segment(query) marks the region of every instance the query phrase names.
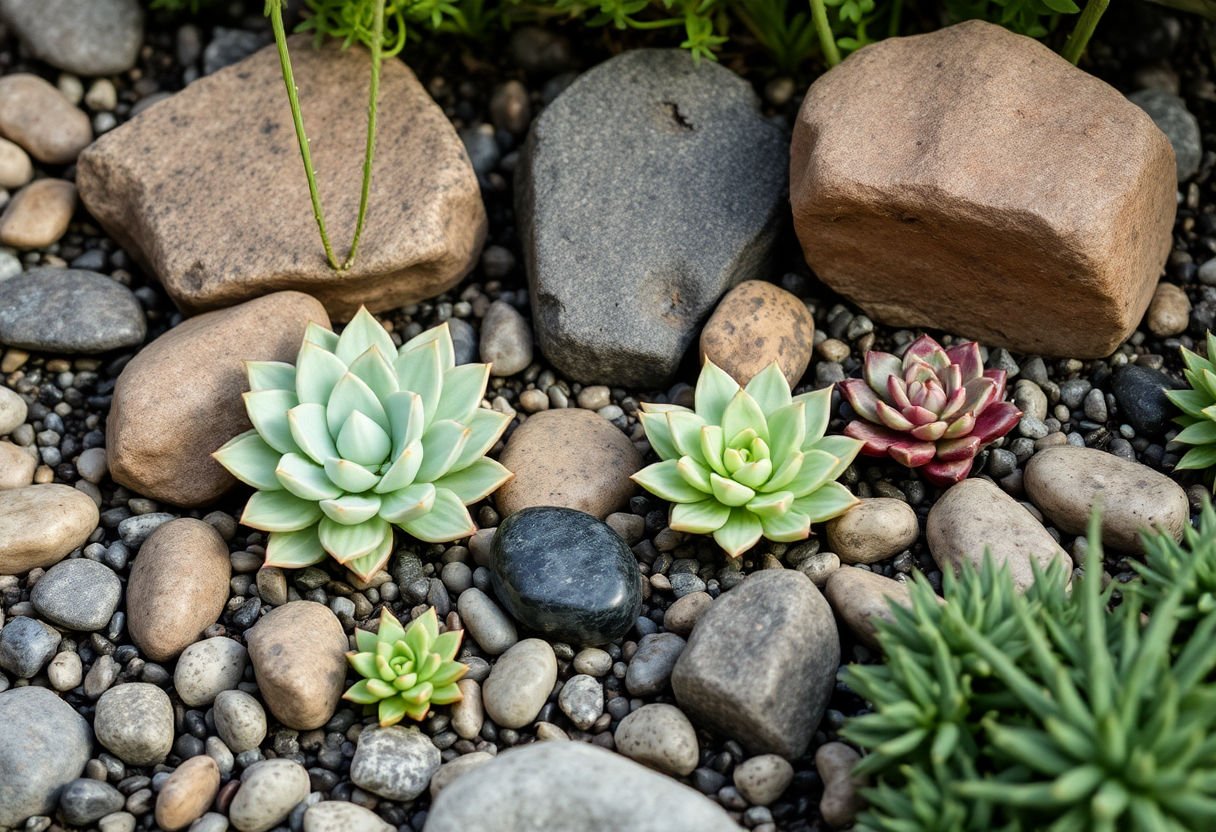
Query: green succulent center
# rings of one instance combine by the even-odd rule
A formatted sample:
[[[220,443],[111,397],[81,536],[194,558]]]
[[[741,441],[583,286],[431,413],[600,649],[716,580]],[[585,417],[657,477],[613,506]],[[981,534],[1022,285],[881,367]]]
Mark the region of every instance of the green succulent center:
[[[723,464],[727,471],[732,476],[746,465],[764,460],[770,460],[770,450],[768,444],[758,436],[756,431],[750,427],[737,434],[728,442],[723,454]]]

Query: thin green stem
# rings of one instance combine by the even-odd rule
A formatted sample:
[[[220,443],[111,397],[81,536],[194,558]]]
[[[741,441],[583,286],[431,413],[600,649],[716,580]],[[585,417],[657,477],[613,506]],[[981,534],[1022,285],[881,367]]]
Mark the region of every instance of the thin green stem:
[[[342,267],[344,271],[351,268],[355,260],[361,236],[364,228],[371,184],[376,135],[379,85],[382,56],[384,21],[384,3],[380,0],[374,3],[374,12],[371,51],[371,69],[366,146],[362,177],[361,195],[355,232],[347,258]]]
[[[1080,16],[1061,53],[1063,57],[1074,65],[1078,63],[1101,18],[1109,5],[1109,0],[1088,0],[1085,7]]]
[[[810,0],[813,22],[818,35],[824,58],[829,68],[839,65],[841,59],[827,16],[824,0]]]
[[[308,142],[305,132],[298,94],[286,41],[286,36],[282,15],[282,0],[267,0],[265,10],[270,19],[280,60],[281,69],[287,92],[295,130],[301,156],[304,166],[314,214],[329,266],[336,271],[340,268],[332,249],[327,233]]]

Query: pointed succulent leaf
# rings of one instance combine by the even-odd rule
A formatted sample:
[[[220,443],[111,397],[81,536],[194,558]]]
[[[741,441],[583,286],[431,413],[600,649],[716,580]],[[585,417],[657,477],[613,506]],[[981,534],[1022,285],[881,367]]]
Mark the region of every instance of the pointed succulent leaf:
[[[292,438],[287,418],[287,411],[298,404],[295,394],[291,391],[279,390],[260,390],[243,394],[246,410],[254,428],[266,443],[282,453],[286,453],[300,450]]]
[[[838,479],[853,461],[861,450],[863,443],[859,440],[846,436],[825,436],[810,446],[807,450],[821,450],[837,457],[838,462],[829,479]]]
[[[706,424],[719,425],[727,406],[740,389],[738,383],[725,371],[707,359],[703,366],[694,392],[695,412]]]
[[[773,471],[773,462],[766,458],[743,464],[733,473],[731,479],[754,490],[760,488],[770,477]]]
[[[879,400],[877,393],[862,379],[846,379],[837,383],[843,397],[858,415],[869,421],[878,421],[877,404]],[[903,390],[901,382],[900,391],[902,395]]]
[[[262,531],[277,532],[289,532],[304,529],[317,523],[321,519],[322,511],[315,502],[303,500],[283,490],[278,491],[258,491],[251,496],[245,507],[241,520],[243,524]]]
[[[390,644],[403,640],[405,635],[405,628],[397,617],[386,607],[382,608],[378,631],[379,638],[378,641],[391,643]]]
[[[461,701],[463,697],[457,685],[453,682],[444,684],[435,683],[435,688],[431,695],[430,700],[431,704],[442,705],[452,704]],[[460,664],[461,670],[461,678],[467,672],[468,668]]]
[[[755,490],[728,478],[719,476],[715,473],[710,476],[712,490],[714,498],[725,505],[733,507],[746,505],[755,495]]]
[[[388,494],[407,487],[415,482],[418,470],[421,465],[423,456],[422,444],[420,440],[414,440],[401,451],[372,490],[379,494]]]
[[[367,705],[371,705],[380,701],[380,696],[368,689],[369,679],[363,679],[353,685],[344,693],[342,698],[357,704]]]
[[[887,379],[892,375],[903,375],[904,363],[895,355],[870,349],[864,356],[863,375],[866,383],[873,390],[880,393],[887,389]]]
[[[423,452],[422,461],[416,476],[418,482],[432,482],[450,471],[469,439],[471,432],[465,425],[454,421],[433,422],[421,439]]]
[[[721,425],[727,444],[731,445],[742,432],[750,430],[766,441],[769,437],[767,419],[757,403],[745,390],[740,390],[730,402],[724,410]]]
[[[329,519],[337,523],[350,526],[361,524],[377,515],[381,507],[381,498],[373,494],[347,494],[337,498],[323,500],[318,503],[321,509]]]
[[[441,370],[446,371],[456,366],[454,358],[454,347],[451,337],[449,325],[445,322],[437,326],[425,331],[404,344],[398,353],[402,355],[419,350],[433,343],[439,355]]]
[[[324,464],[326,459],[339,456],[327,424],[325,406],[318,403],[303,403],[289,410],[287,416],[289,428],[293,439],[302,452],[315,463]]]
[[[979,377],[983,374],[983,363],[981,357],[979,345],[974,342],[967,342],[953,346],[945,351],[952,365],[957,366],[961,374],[961,379],[963,383]]]
[[[374,653],[368,652],[347,652],[348,662],[355,672],[366,678],[379,676],[379,670],[377,664],[377,657]],[[367,701],[360,704],[369,704]]]
[[[710,471],[691,457],[685,456],[678,459],[676,469],[686,483],[701,492],[707,495],[713,490],[710,482]]]
[[[379,727],[390,727],[400,722],[407,714],[408,706],[401,696],[397,695],[379,701],[377,713]]]
[[[377,548],[367,554],[347,562],[344,566],[359,579],[363,581],[370,581],[375,574],[383,569],[392,553],[393,545],[393,537],[391,530],[383,539]]]
[[[449,472],[459,471],[481,458],[493,448],[511,421],[511,416],[484,408],[478,408],[465,424],[469,429],[469,436],[461,452],[449,468]]]
[[[763,533],[762,525],[757,517],[743,508],[733,508],[725,524],[713,533],[714,540],[733,558],[737,558],[757,544]]]
[[[806,416],[806,401],[798,401],[782,407],[770,413],[768,417],[770,456],[778,466],[791,455],[800,450],[805,440],[807,427]]]
[[[296,569],[310,566],[325,560],[327,554],[319,541],[317,525],[312,525],[304,529],[286,532],[278,531],[270,533],[266,547],[265,566]]]
[[[435,687],[436,692],[445,687],[449,686],[456,688],[455,684],[467,674],[469,668],[462,664],[446,659],[431,676],[429,680]],[[449,704],[453,701],[459,701],[459,699],[445,701],[441,701],[432,693],[431,701],[435,704]],[[445,633],[444,636],[455,634],[453,633]]]
[[[300,349],[297,359],[295,382],[295,389],[299,402],[321,404],[328,402],[335,386],[340,378],[348,371],[346,364],[330,351],[311,342],[305,342]]]
[[[778,363],[774,361],[753,377],[747,384],[745,389],[766,416],[790,404],[792,399],[789,384]]]
[[[746,504],[747,510],[761,518],[779,516],[788,512],[795,498],[795,494],[789,491],[780,491],[766,494],[759,494]]]
[[[434,422],[452,420],[463,423],[467,421],[480,404],[485,392],[490,370],[490,365],[482,363],[462,365],[444,372],[442,389],[433,419]]]
[[[352,320],[346,325],[338,339],[334,354],[348,366],[372,347],[377,347],[384,356],[395,356],[397,349],[391,337],[385,329],[365,307],[361,307]]]
[[[355,374],[348,372],[338,380],[326,405],[326,414],[327,424],[331,435],[337,436],[352,413],[357,411],[370,418],[384,430],[391,430],[387,414],[375,394],[367,384]]]
[[[338,334],[331,331],[327,326],[323,326],[310,320],[305,331],[304,342],[313,344],[321,347],[330,352],[332,352],[336,349],[339,338]]]
[[[400,389],[413,392],[420,396],[423,404],[425,424],[430,424],[437,409],[443,384],[444,369],[438,341],[432,340],[415,350],[401,353],[394,363]]]
[[[793,510],[808,516],[811,523],[820,523],[840,515],[858,503],[859,501],[846,487],[836,482],[828,482],[813,493],[795,500]]]
[[[338,522],[327,516],[321,519],[319,526],[319,539],[325,550],[341,563],[345,564],[372,552],[381,546],[385,537],[393,534],[388,523],[376,516],[356,525],[349,525]]]
[[[464,505],[454,493],[446,489],[436,489],[434,504],[430,512],[400,524],[407,533],[424,542],[435,543],[449,542],[467,537],[476,531],[476,526]]]
[[[707,495],[690,485],[680,474],[678,468],[678,460],[673,459],[652,464],[632,475],[631,480],[662,499],[676,503],[685,503],[698,502],[705,499]]]
[[[326,476],[336,485],[346,492],[355,493],[361,493],[370,489],[379,481],[379,477],[367,468],[354,462],[336,457],[331,457],[325,460],[324,465]]]
[[[678,411],[673,410],[665,413],[673,443],[680,456],[689,456],[700,462],[704,462],[701,446],[701,431],[707,425],[701,416],[693,412],[684,410]]]
[[[295,391],[295,367],[289,363],[273,361],[245,361],[245,367],[251,391],[275,389]]]
[[[436,494],[436,487],[430,483],[417,483],[404,488],[384,495],[381,501],[380,515],[383,520],[400,525],[420,517],[430,512],[434,505]]]
[[[806,431],[802,446],[804,450],[812,443],[823,437],[828,427],[831,415],[832,387],[825,388],[796,396],[793,401],[806,403]]]
[[[651,446],[660,459],[668,459],[675,458],[681,455],[675,446],[665,412],[644,412],[639,412],[639,417]]]
[[[672,506],[669,525],[673,530],[699,534],[710,534],[722,527],[730,517],[731,509],[711,497],[698,502],[688,503],[679,503]]]
[[[722,428],[717,425],[707,425],[701,428],[699,440],[699,447],[704,463],[720,475],[724,476],[728,475],[724,460],[725,446],[725,436]]]
[[[466,505],[474,503],[490,495],[511,478],[513,474],[498,462],[488,458],[482,458],[465,468],[434,480],[435,487],[450,490]]]
[[[395,372],[388,359],[378,346],[372,346],[350,364],[349,371],[363,380],[382,403],[393,394],[399,392],[398,384]]]
[[[765,484],[757,490],[765,493],[783,490],[798,475],[804,462],[805,454],[799,451],[792,454],[785,459]]]
[[[811,522],[808,516],[797,511],[790,510],[777,515],[759,516],[764,537],[775,542],[793,542],[803,540],[809,537]]]
[[[268,445],[258,434],[256,430],[249,430],[231,439],[212,454],[212,457],[241,482],[263,491],[271,491],[281,489],[282,485],[275,476],[275,469],[281,456],[280,452]]]
[[[435,638],[432,648],[444,663],[452,663],[458,652],[463,639],[464,630],[452,630]]]
[[[936,460],[928,463],[922,468],[927,479],[933,484],[942,487],[947,487],[959,482],[967,477],[971,470],[974,462],[975,457],[971,456],[952,461]]]
[[[313,462],[302,454],[290,453],[282,456],[275,471],[275,475],[284,488],[303,500],[315,501],[336,498],[344,492],[328,478],[323,467]]]
[[[388,432],[374,421],[357,409],[346,419],[337,436],[336,444],[339,455],[343,458],[362,465],[373,467],[380,465],[388,458],[391,447],[391,442]]]

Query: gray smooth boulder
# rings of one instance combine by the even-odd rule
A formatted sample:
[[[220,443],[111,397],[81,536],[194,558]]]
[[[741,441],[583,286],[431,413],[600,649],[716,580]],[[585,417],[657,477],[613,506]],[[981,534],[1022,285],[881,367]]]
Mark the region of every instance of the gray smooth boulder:
[[[586,72],[546,108],[532,128],[517,171],[516,206],[531,291],[534,326],[543,354],[563,373],[581,382],[653,387],[668,381],[720,296],[742,280],[763,275],[786,214],[788,140],[779,128],[762,117],[751,85],[725,68],[706,60],[695,66],[684,50],[630,50]]]
[[[826,600],[807,575],[795,570],[773,569],[752,574],[737,587],[719,598],[698,620],[673,671],[671,681],[678,704],[698,726],[710,728],[740,742],[752,753],[776,753],[791,759],[804,753],[828,703],[840,661],[840,644],[835,619]]]
[[[115,75],[134,67],[143,38],[143,13],[137,0],[0,0],[0,18],[11,27],[34,56],[60,69],[86,76]]]
[[[69,705],[48,689],[27,685],[0,693],[0,827],[17,826],[29,816],[49,814],[54,807],[61,789],[81,775],[90,756],[92,738],[88,723]]]
[[[92,354],[141,344],[146,334],[146,320],[140,303],[129,289],[106,275],[84,270],[53,268],[35,268],[0,283],[0,344],[41,351],[64,354]]]
[[[738,827],[721,807],[690,788],[605,749],[577,742],[545,742],[507,751],[493,761],[467,771],[444,788],[431,807],[423,832],[462,832],[487,828],[489,822],[496,832],[531,832],[542,829],[610,832],[737,832]]]
[[[1197,174],[1202,157],[1202,141],[1200,127],[1197,119],[1187,108],[1183,98],[1168,91],[1149,89],[1130,94],[1128,98],[1147,113],[1160,130],[1166,135],[1174,149],[1178,181],[1182,182]]]

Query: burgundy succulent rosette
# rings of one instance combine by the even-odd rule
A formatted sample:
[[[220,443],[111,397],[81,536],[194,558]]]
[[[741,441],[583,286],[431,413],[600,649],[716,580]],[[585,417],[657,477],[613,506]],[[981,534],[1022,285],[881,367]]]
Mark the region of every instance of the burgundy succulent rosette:
[[[864,441],[861,454],[875,457],[886,456],[907,467],[920,469],[931,483],[944,487],[958,482],[969,475],[976,455],[982,448],[1008,433],[1022,416],[1016,405],[1005,401],[1006,371],[984,369],[978,344],[969,341],[946,349],[926,334],[909,345],[902,358],[876,350],[866,353],[862,379],[848,379],[839,383],[841,391],[860,418],[847,425],[845,435]]]

